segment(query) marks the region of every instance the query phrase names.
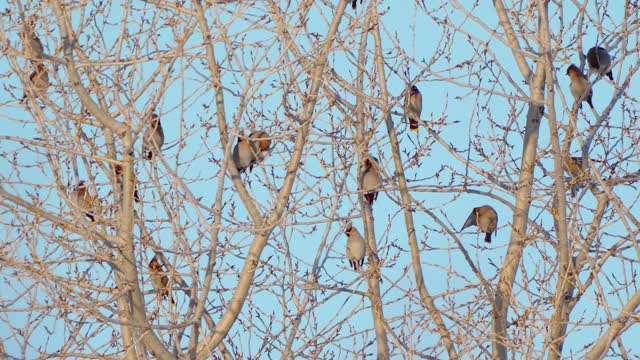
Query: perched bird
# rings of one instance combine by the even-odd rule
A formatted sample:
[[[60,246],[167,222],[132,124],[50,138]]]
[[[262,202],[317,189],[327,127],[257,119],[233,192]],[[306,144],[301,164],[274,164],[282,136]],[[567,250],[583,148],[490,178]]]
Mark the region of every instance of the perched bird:
[[[572,63],[568,68],[566,74],[570,77],[571,81],[570,88],[572,94],[577,101],[586,101],[593,110],[594,108],[592,102],[592,89],[590,88],[590,84],[586,76]],[[580,109],[583,105],[580,103]]]
[[[601,75],[606,73],[609,79],[613,81],[613,77],[612,72],[610,69],[611,63],[611,57],[605,49],[601,47],[592,47],[587,54],[587,60],[589,67],[590,71],[597,73]]]
[[[120,187],[120,191],[122,194],[124,190],[123,171],[122,165],[118,164],[114,164],[114,172],[116,176],[117,183],[118,183]],[[133,194],[135,202],[139,203],[140,199],[137,187],[137,183],[136,179],[135,174],[133,176],[134,190]]]
[[[479,227],[481,231],[486,233],[485,238],[485,242],[491,243],[491,235],[493,232],[497,232],[497,227],[498,217],[496,212],[491,206],[486,205],[474,208],[464,224],[460,231],[464,230],[467,227],[474,225]]]
[[[250,172],[256,163],[260,162],[268,155],[271,145],[272,141],[268,134],[264,131],[259,130],[252,132],[249,136],[253,150],[253,154],[254,160],[250,167]]]
[[[580,189],[588,176],[590,171],[589,167],[583,167],[582,157],[569,157],[565,163],[565,169],[571,178],[569,183],[571,191],[571,194],[574,198]]]
[[[44,51],[42,42],[35,33],[34,28],[34,24],[31,22],[24,26],[19,35],[21,39],[23,47],[23,51],[26,57],[30,59],[34,64],[40,60],[43,56]]]
[[[23,97],[20,101],[21,103],[25,102],[29,94],[35,98],[44,96],[47,92],[50,84],[47,68],[41,63],[36,63],[34,67],[34,71],[30,74],[28,82],[24,85],[26,85]]]
[[[169,278],[158,260],[156,256],[154,256],[149,263],[150,274],[153,287],[155,292],[163,299],[168,299],[172,305],[175,305],[174,297],[173,299],[169,285]]]
[[[353,223],[349,222],[346,227],[345,233],[348,237],[346,249],[346,254],[350,264],[356,271],[362,269],[366,252],[366,243],[364,239],[357,229],[353,228],[352,224]]]
[[[382,186],[382,180],[379,169],[379,162],[377,158],[370,156],[366,157],[361,165],[362,183],[362,189],[364,193],[365,198],[371,206],[376,199],[378,195],[378,191]]]
[[[405,114],[409,121],[409,127],[411,131],[417,131],[419,127],[418,119],[420,119],[422,108],[422,95],[418,89],[415,85],[410,88],[409,95],[405,97]]]
[[[233,160],[238,172],[243,173],[247,168],[251,169],[256,159],[254,154],[255,152],[252,148],[252,146],[248,138],[245,136],[243,131],[241,131],[238,137],[236,145],[233,150]]]
[[[76,207],[83,211],[83,213],[90,221],[95,222],[96,210],[97,206],[99,210],[99,202],[96,197],[90,194],[85,181],[81,180],[74,189],[70,195],[70,198],[73,202]]]
[[[233,157],[234,163],[239,172],[242,173],[248,169],[251,172],[255,164],[263,160],[266,155],[268,155],[272,141],[266,132],[259,130],[251,133],[248,138],[245,136],[244,131],[240,131],[236,145],[233,150]]]
[[[357,6],[357,0],[352,0],[352,9],[355,10],[356,10]],[[363,0],[360,0],[360,4],[362,4]]]
[[[144,159],[152,160],[156,154],[161,153],[161,149],[164,142],[164,134],[160,120],[160,117],[156,113],[152,113],[150,121],[150,125],[145,131],[143,139],[143,144],[142,151]]]

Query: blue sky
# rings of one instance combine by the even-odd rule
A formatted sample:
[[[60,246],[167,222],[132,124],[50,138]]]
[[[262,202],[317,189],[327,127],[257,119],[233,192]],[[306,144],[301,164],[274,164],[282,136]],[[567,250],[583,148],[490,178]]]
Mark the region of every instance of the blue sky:
[[[464,33],[446,31],[411,1],[379,4],[387,78],[405,171],[414,198],[457,233],[474,206],[490,204],[500,213],[499,233],[488,246],[475,228],[458,235],[485,278],[494,285],[509,241],[513,193],[471,172],[470,189],[494,195],[460,193],[465,165],[423,131],[410,134],[400,115],[407,81],[413,78],[425,98],[422,117],[449,144],[472,162],[510,186],[517,180],[527,104],[477,90],[477,86],[514,97],[527,95],[513,86],[527,90],[509,49],[480,26],[458,13],[448,15],[430,3],[433,16],[459,25]],[[290,204],[291,208],[282,226],[276,228],[263,255],[270,267],[256,273],[255,286],[239,320],[261,323],[256,314],[274,316],[250,334],[236,324],[229,337],[248,355],[265,354],[259,337],[289,328],[288,318],[281,313],[283,301],[289,311],[296,311],[286,286],[294,286],[296,295],[304,298],[305,275],[317,259],[319,283],[329,289],[311,294],[321,304],[302,321],[322,328],[320,340],[333,340],[319,356],[351,357],[350,348],[359,349],[374,339],[368,301],[359,296],[330,289],[335,286],[366,292],[365,279],[350,270],[344,255],[344,220],[330,221],[359,214],[356,190],[357,163],[355,159],[353,109],[321,98],[317,105],[305,157]],[[156,244],[162,246],[176,272],[188,274],[207,261],[200,254],[210,242],[199,215],[207,217],[215,199],[222,152],[215,123],[215,105],[198,33],[185,46],[186,57],[172,65],[173,74],[158,105],[166,135],[164,155],[172,171],[139,160],[135,166],[142,188],[146,226]],[[234,58],[226,58],[227,49],[214,30],[215,47],[223,73],[227,125],[238,123],[241,129],[262,128],[275,137],[271,155],[244,180],[264,213],[272,206],[292,150],[295,123],[285,112],[301,115],[303,102],[295,87],[307,90],[306,69],[299,63],[288,65],[293,58],[274,37],[272,19],[260,17],[268,5],[259,3],[249,9],[243,4],[218,6],[207,13],[211,24],[227,24],[230,41],[237,45]],[[413,212],[427,286],[445,316],[447,325],[472,337],[490,332],[490,305],[477,280],[451,237],[423,211]],[[381,193],[373,208],[378,245],[383,262],[385,314],[392,328],[415,331],[409,338],[422,351],[440,342],[415,291],[405,294],[414,284],[398,192]],[[142,129],[141,114],[149,111],[148,103],[162,87],[159,78],[141,88],[159,65],[153,56],[173,50],[177,35],[187,30],[176,26],[134,36],[119,58],[126,58],[138,47],[151,58],[130,66],[106,66],[97,79],[110,85],[120,75],[124,83],[119,92],[107,91],[113,111],[121,111],[117,119]],[[252,238],[250,220],[227,176],[224,198],[225,203],[216,280],[209,298],[214,319],[222,315],[222,304],[231,297],[246,249]],[[550,317],[552,306],[539,304],[556,287],[552,267],[556,256],[550,239],[531,233],[537,240],[526,248],[515,290],[520,314],[530,306]],[[74,122],[49,107],[42,110],[53,121],[40,127],[9,92],[0,94],[6,125],[0,135],[32,139],[44,129],[66,147],[90,152],[89,142],[65,134],[76,134]],[[2,139],[0,150],[4,155],[16,153],[21,173],[11,172],[8,158],[0,160],[6,190],[33,195],[37,184],[49,186],[56,180],[44,157],[22,147],[21,142]],[[365,4],[354,13],[349,6],[341,25],[342,47],[331,55],[327,66],[348,83],[329,83],[329,87],[353,106],[356,98],[347,86],[355,83],[357,51],[360,32],[348,33],[355,21],[362,21]],[[573,101],[565,71],[570,62],[579,62],[574,44],[576,10],[566,5],[561,23],[554,10],[551,29],[557,34],[563,24],[562,49],[554,60],[558,82],[556,104],[559,122],[568,123],[567,109],[561,107],[561,93],[570,107]],[[620,131],[637,123],[623,112],[619,101],[590,156],[610,160],[620,151],[632,157],[621,169],[634,172],[638,168],[637,149],[628,145],[633,136]],[[547,175],[538,170],[530,219],[553,235],[553,221],[548,210],[553,168],[547,121],[543,121],[539,146]],[[390,148],[377,100],[378,73],[365,80],[367,129],[374,129],[368,151],[380,159],[388,177],[394,175]],[[330,20],[313,6],[306,24],[297,39],[307,61],[313,60]],[[79,113],[78,99],[61,95],[69,92],[63,67],[56,67],[50,99],[67,111]],[[622,9],[611,8],[601,30],[591,24],[582,29],[585,48],[619,28]],[[60,168],[63,186],[89,177],[80,157],[61,153]],[[596,339],[601,326],[593,324],[569,333],[564,354],[569,357]],[[15,253],[27,258],[52,251],[51,258],[62,259],[66,256],[59,243],[40,237],[33,246],[17,246]],[[102,41],[95,41],[95,58],[115,44],[122,12],[112,9],[108,16],[112,24]],[[104,203],[112,201],[111,187],[103,169],[93,160],[88,166]],[[134,20],[153,19],[152,5],[135,3],[130,11],[128,31],[135,35],[140,31]],[[21,86],[12,61],[5,56],[0,62],[4,86],[15,86],[14,95],[21,96]],[[594,205],[593,196],[587,192],[576,211],[584,222],[570,224],[584,236]],[[606,80],[594,85],[594,104],[600,113],[613,96],[613,86]],[[39,194],[46,199],[44,207],[56,214],[66,208],[54,187],[41,187]],[[605,248],[627,232],[618,221],[611,220],[600,240]],[[171,174],[175,170],[204,207],[185,203]],[[634,263],[609,261],[603,271],[609,276],[628,277]],[[577,306],[571,320],[588,319],[594,300],[593,288]],[[545,333],[535,333],[535,326],[545,328],[541,317],[532,326],[516,336],[531,336],[533,352],[541,350]],[[481,5],[471,11],[491,29],[498,27],[494,8]],[[50,33],[37,29],[49,54],[60,40],[54,24],[46,20]],[[77,264],[97,279],[106,279],[107,269],[84,260]],[[615,192],[637,210],[637,190],[624,185]],[[3,22],[4,31],[12,45],[19,48],[15,18]],[[595,119],[587,106],[578,115],[578,129],[585,130]],[[473,332],[457,321],[466,310],[479,322]],[[613,68],[617,80],[637,59],[637,54]],[[90,126],[81,127],[98,146],[104,143],[101,132]],[[143,270],[153,253],[139,244],[139,269]],[[25,322],[25,312],[0,314],[3,322]],[[485,53],[466,33],[489,43],[490,53]],[[21,239],[17,230],[5,225],[6,239]],[[93,243],[79,238],[73,246],[91,251]],[[10,334],[0,329],[7,350],[15,345]],[[611,295],[613,314],[626,295]],[[372,69],[373,38],[369,37],[367,67]],[[634,326],[622,337],[625,344],[639,334]],[[251,29],[238,15],[257,22],[264,30]],[[275,337],[272,356],[277,357],[283,336]],[[181,320],[181,315],[166,314],[160,322]],[[101,345],[110,334],[105,332],[91,341]],[[62,339],[51,338],[47,349],[56,349]],[[628,94],[637,94],[638,84],[632,80]],[[592,322],[606,318],[600,307]],[[145,298],[150,306],[158,306],[151,293]],[[22,69],[28,68],[22,58],[13,58]],[[178,306],[185,306],[185,296],[178,294]],[[239,115],[238,106],[245,100],[247,108]],[[67,266],[57,266],[54,272],[64,274]],[[319,335],[310,326],[304,335]],[[376,345],[367,345],[366,352],[371,355]],[[158,189],[147,181],[157,177]],[[5,223],[16,219],[5,212]],[[256,69],[243,75],[238,69]],[[623,52],[612,50],[614,60]],[[116,99],[128,106],[121,110]],[[58,236],[71,236],[57,229]],[[353,222],[362,231],[360,219]],[[432,59],[439,49],[443,56]],[[619,136],[619,143],[607,140]],[[595,18],[597,9],[588,10]]]

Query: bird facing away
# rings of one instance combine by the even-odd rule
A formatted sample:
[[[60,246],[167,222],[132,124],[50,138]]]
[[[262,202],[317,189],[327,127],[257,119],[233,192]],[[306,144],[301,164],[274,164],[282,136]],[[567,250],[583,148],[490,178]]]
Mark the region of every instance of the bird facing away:
[[[379,170],[379,162],[377,158],[370,156],[368,156],[363,162],[361,166],[362,172],[362,189],[364,192],[364,197],[371,206],[376,199],[378,195],[378,191],[382,186],[382,181],[381,176]]]
[[[593,110],[594,108],[592,102],[592,89],[590,88],[590,84],[586,76],[572,63],[568,68],[566,73],[570,78],[570,90],[576,101],[586,101]],[[579,107],[582,108],[581,102],[580,103]]]
[[[34,64],[40,60],[43,56],[44,51],[42,43],[35,33],[34,29],[34,25],[31,20],[29,23],[24,26],[19,35],[22,42],[23,47],[23,51],[26,57],[30,59]]]
[[[155,113],[152,113],[150,121],[150,125],[145,131],[143,139],[143,146],[142,150],[144,159],[152,160],[157,154],[161,153],[161,149],[164,142],[164,134],[162,126],[160,121],[160,117]]]
[[[163,299],[168,299],[172,305],[175,305],[175,302],[172,296],[169,285],[169,279],[165,271],[164,273],[163,267],[158,260],[156,256],[154,256],[149,263],[150,274],[153,287],[155,292]]]
[[[582,157],[569,157],[565,164],[565,169],[571,178],[569,183],[572,197],[573,196],[574,198],[581,187],[581,183],[585,182],[586,179],[589,175],[590,170],[589,167],[584,168],[583,165]]]
[[[76,207],[83,211],[83,213],[90,221],[95,222],[96,211],[96,207],[100,208],[99,207],[99,203],[96,197],[91,195],[84,180],[80,180],[70,195],[70,198],[73,202]]]
[[[247,169],[251,169],[255,160],[255,155],[250,142],[248,138],[245,136],[243,131],[241,131],[238,137],[236,145],[233,150],[233,160],[236,167],[239,173],[243,173]]]
[[[114,164],[114,170],[116,177],[117,183],[118,185],[119,183],[121,195],[122,194],[124,190],[123,171],[122,165],[118,164]],[[133,176],[134,190],[133,194],[135,202],[139,203],[140,199],[137,187],[137,183],[136,179],[135,174]]]
[[[28,82],[24,85],[26,85],[23,97],[22,96],[21,102],[25,102],[29,94],[35,98],[42,97],[47,93],[50,83],[47,68],[41,63],[37,63],[34,67],[34,71],[30,74]]]
[[[254,160],[250,167],[250,172],[256,163],[261,162],[269,153],[272,141],[268,134],[264,131],[259,130],[251,133],[249,137],[251,142],[254,154]]]
[[[492,207],[487,205],[482,205],[484,206],[474,208],[464,224],[460,231],[461,231],[470,226],[475,226],[479,227],[482,232],[485,232],[485,242],[491,243],[491,239],[492,233],[497,232],[497,228],[498,216],[496,212]]]
[[[587,60],[590,70],[600,75],[605,74],[605,71],[609,79],[613,82],[613,78],[612,71],[610,70],[611,62],[611,57],[605,49],[601,47],[592,47],[587,54]]]
[[[409,121],[409,127],[411,131],[417,131],[419,127],[418,119],[420,119],[422,108],[422,95],[418,89],[415,85],[410,88],[409,95],[405,97],[405,114]]]
[[[352,224],[353,223],[349,222],[346,227],[345,233],[348,237],[346,249],[346,254],[350,264],[356,271],[361,270],[363,266],[366,252],[366,244],[364,239],[361,235],[357,229],[353,228]]]

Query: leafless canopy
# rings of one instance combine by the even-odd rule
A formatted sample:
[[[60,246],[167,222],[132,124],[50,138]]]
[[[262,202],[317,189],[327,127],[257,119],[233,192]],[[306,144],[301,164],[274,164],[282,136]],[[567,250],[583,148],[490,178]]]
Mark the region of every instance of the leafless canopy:
[[[255,359],[260,358],[359,359],[526,358],[637,358],[638,286],[640,215],[639,30],[638,1],[556,1],[364,0],[353,9],[350,0],[31,1],[7,0],[0,23],[2,102],[0,138],[0,358]],[[475,226],[458,231],[474,208],[489,204],[498,213],[497,233],[488,244]],[[250,171],[238,172],[232,156],[239,137],[250,135],[261,146]],[[347,222],[366,240],[366,264],[354,271],[345,254]],[[572,63],[587,76],[594,110],[572,96],[566,70]],[[610,53],[613,81],[599,73],[590,73],[583,54],[596,45]],[[420,91],[423,101],[417,130],[410,133],[404,105],[412,85]],[[376,200],[370,204],[362,192],[366,161],[383,179]],[[141,151],[146,132],[153,141],[156,122],[162,126],[162,146],[145,160]]]

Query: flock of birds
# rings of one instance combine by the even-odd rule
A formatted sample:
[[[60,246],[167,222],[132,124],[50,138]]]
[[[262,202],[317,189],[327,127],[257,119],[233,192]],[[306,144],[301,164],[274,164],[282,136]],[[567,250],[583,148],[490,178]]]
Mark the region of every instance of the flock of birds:
[[[24,54],[31,62],[33,70],[25,84],[25,92],[21,102],[34,98],[39,98],[45,96],[50,85],[47,69],[42,60],[45,58],[42,43],[35,33],[32,21],[20,31]],[[233,162],[239,173],[249,172],[269,154],[272,142],[270,136],[264,131],[259,130],[251,133],[248,137],[240,131],[232,156]],[[377,158],[367,154],[360,166],[362,179],[360,191],[368,205],[372,206],[382,188],[382,179]],[[164,134],[159,116],[153,112],[143,136],[142,158],[152,160],[161,153],[164,142]],[[91,222],[95,222],[97,214],[101,213],[101,205],[96,195],[91,194],[84,180],[80,180],[70,194],[70,200]],[[470,226],[477,226],[485,235],[485,241],[490,244],[492,233],[497,231],[498,215],[490,205],[484,205],[473,209],[460,231]],[[346,254],[351,266],[357,271],[362,269],[367,250],[366,241],[357,229],[349,221],[346,225],[345,235],[347,235]],[[570,90],[576,101],[581,102],[586,101],[593,109],[591,83],[578,67],[573,64],[566,71],[571,80]],[[419,129],[422,106],[422,96],[418,88],[414,85],[409,90],[405,98],[405,115],[408,119],[410,131],[415,131]],[[169,291],[169,278],[155,255],[148,264],[155,291],[163,298],[175,303]],[[611,57],[603,47],[595,47],[588,50],[587,59],[590,70],[595,73],[607,75],[612,81]],[[584,177],[588,169],[584,169],[581,157],[571,157],[566,165],[568,173],[575,178]],[[122,195],[124,187],[122,166],[116,163],[113,170]],[[134,202],[141,201],[134,178]],[[356,0],[351,4],[356,7]]]
[[[498,215],[494,208],[488,205],[484,205],[479,207],[475,207],[460,230],[461,231],[470,226],[477,226],[485,235],[485,242],[491,243],[493,233],[497,233]],[[587,102],[592,109],[594,108],[592,102],[592,88],[589,80],[576,65],[572,64],[568,68],[566,73],[570,78],[570,91],[581,109],[583,100]],[[345,233],[348,237],[346,251],[350,264],[356,271],[363,267],[367,246],[365,240],[358,230],[354,228],[352,224],[348,222]],[[595,73],[600,76],[605,75],[613,82],[613,75],[611,69],[611,56],[603,47],[592,47],[587,53],[587,62],[591,73]],[[405,98],[405,115],[408,119],[410,131],[415,131],[419,130],[422,107],[422,96],[418,88],[413,84]],[[581,157],[570,157],[564,166],[572,179],[571,193],[574,197],[580,183],[585,181],[589,173],[589,168],[584,166]],[[363,186],[364,194],[371,206],[377,195],[375,189],[381,186],[380,175],[369,159],[365,159],[364,170],[365,177],[368,173],[371,177],[368,183],[366,176],[363,180]],[[351,3],[355,9],[355,0]],[[376,158],[373,158],[377,166],[378,162]]]

